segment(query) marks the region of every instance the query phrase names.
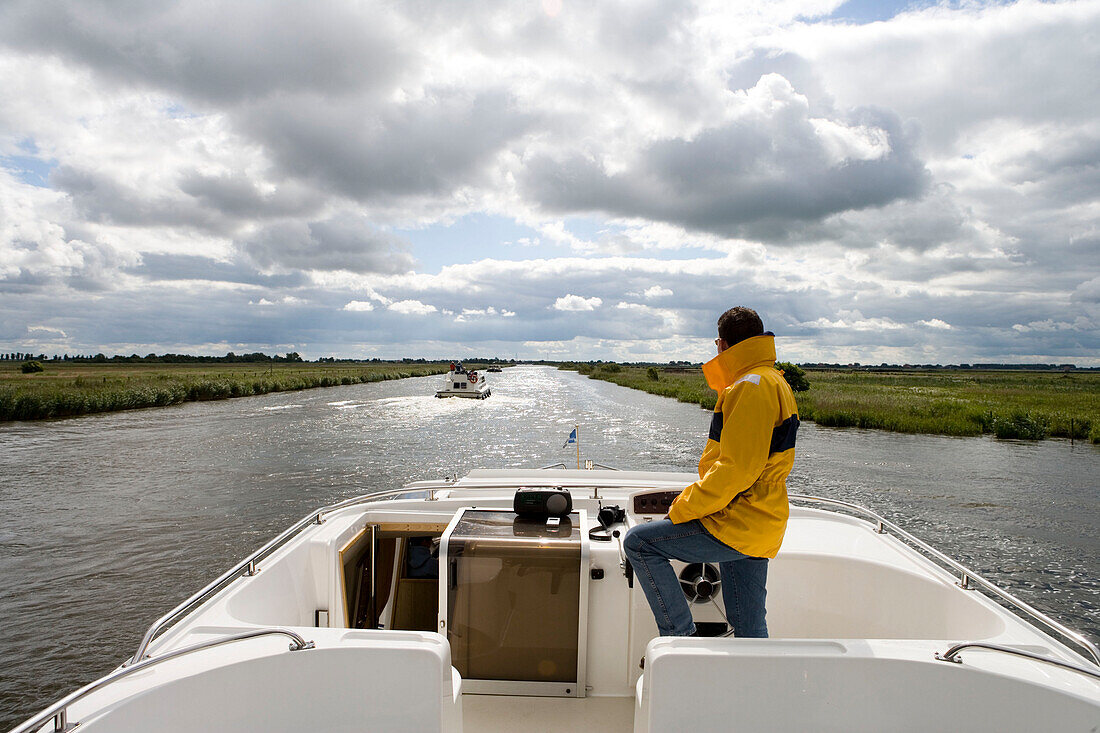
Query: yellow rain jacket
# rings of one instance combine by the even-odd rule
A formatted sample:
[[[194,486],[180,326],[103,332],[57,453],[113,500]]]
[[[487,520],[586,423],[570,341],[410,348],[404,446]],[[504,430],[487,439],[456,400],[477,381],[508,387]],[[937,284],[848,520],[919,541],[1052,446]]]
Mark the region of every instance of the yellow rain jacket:
[[[684,489],[670,507],[669,519],[676,524],[699,519],[707,531],[724,543],[748,556],[774,558],[783,540],[789,513],[786,479],[793,466],[795,438],[799,422],[793,393],[780,371],[775,368],[774,336],[769,333],[747,339],[727,349],[702,367],[708,385],[719,393],[706,445],[699,463],[699,480]]]

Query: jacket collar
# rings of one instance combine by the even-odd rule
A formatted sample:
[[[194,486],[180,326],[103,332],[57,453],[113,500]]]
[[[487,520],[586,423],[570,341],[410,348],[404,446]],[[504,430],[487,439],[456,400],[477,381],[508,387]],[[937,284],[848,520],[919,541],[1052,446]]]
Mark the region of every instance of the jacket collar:
[[[769,332],[740,342],[722,352],[702,366],[703,373],[710,388],[720,393],[751,367],[762,365],[772,365],[776,359],[774,335]]]

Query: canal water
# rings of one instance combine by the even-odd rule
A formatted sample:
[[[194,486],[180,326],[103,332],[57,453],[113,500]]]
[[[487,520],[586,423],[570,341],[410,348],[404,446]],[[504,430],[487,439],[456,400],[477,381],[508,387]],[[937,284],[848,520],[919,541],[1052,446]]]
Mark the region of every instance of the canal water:
[[[494,395],[486,401],[433,398],[442,376],[346,386],[37,423],[0,423],[0,731],[8,729],[59,697],[109,671],[133,653],[145,630],[155,619],[312,509],[351,496],[398,487],[408,481],[463,474],[471,469],[576,464],[575,448],[564,444],[572,427],[579,424],[582,457],[620,468],[693,471],[710,423],[708,412],[693,406],[549,368],[520,366],[489,376]],[[907,435],[862,430],[821,428],[809,422],[801,427],[790,491],[852,501],[870,507],[1061,621],[1100,642],[1100,448],[1065,441],[1023,442]]]

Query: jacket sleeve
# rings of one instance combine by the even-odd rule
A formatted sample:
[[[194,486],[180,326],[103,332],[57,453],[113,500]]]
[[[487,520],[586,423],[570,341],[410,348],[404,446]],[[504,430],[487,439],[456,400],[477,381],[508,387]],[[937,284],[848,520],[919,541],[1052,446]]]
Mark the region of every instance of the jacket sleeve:
[[[751,487],[759,477],[767,462],[776,412],[775,400],[769,397],[767,386],[747,379],[731,385],[723,396],[721,408],[723,422],[721,430],[717,456],[699,480],[685,488],[670,507],[669,518],[677,524],[701,518],[719,511],[731,503],[737,495]]]

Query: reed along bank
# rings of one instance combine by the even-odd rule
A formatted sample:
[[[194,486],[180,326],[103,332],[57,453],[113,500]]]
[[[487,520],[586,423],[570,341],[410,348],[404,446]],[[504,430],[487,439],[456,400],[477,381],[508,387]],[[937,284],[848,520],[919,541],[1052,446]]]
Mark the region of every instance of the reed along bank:
[[[1100,444],[1100,372],[1086,371],[1061,372],[972,370],[890,371],[831,370],[807,369],[804,373],[810,389],[796,393],[800,417],[826,427],[857,427],[906,433],[963,436],[991,434],[997,437],[1035,440],[1050,437],[1085,439]],[[562,365],[594,378],[713,409],[717,396],[706,384],[700,369],[648,367],[606,363]]]
[[[323,387],[381,381],[446,373],[449,363],[411,363],[395,362],[170,364],[59,363],[47,361],[42,372],[22,373],[19,363],[8,362],[0,364],[0,421],[45,419],[178,404],[190,401],[213,400]]]

